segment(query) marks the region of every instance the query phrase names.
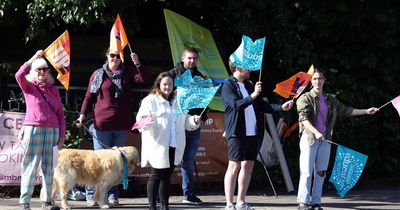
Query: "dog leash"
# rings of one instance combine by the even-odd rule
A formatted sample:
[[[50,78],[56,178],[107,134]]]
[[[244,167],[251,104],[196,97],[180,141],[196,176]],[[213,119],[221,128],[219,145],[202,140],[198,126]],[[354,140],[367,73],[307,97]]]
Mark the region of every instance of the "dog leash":
[[[127,160],[125,155],[122,150],[117,149],[120,153],[123,161],[123,178],[122,182],[123,186],[123,189],[126,190],[128,189],[128,177],[127,179],[128,171]],[[110,149],[112,148],[108,146],[99,141],[94,135],[88,128],[88,127],[81,123],[84,129],[100,144],[104,147],[108,149]]]
[[[95,138],[97,142],[102,146],[107,149],[111,149],[112,148],[99,141],[97,137],[94,135],[92,131],[90,131],[90,129],[85,125],[83,124],[85,123],[81,123],[82,127],[91,135],[94,140]]]
[[[122,150],[119,150],[122,158],[123,160],[123,179],[122,183],[123,185],[123,189],[126,190],[128,189],[128,177],[127,179],[128,171],[127,160],[125,155]]]

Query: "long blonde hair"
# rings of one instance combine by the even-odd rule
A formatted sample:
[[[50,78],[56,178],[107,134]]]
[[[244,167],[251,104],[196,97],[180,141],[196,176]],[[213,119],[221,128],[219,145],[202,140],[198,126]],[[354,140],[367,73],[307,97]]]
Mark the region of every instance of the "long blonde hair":
[[[43,58],[37,58],[32,62],[29,73],[25,75],[25,77],[29,82],[33,82],[38,79],[36,77],[37,73],[34,71],[37,69],[41,67],[48,67],[48,65],[45,59]],[[54,79],[50,73],[49,71],[46,79],[46,83],[49,84],[54,84]]]

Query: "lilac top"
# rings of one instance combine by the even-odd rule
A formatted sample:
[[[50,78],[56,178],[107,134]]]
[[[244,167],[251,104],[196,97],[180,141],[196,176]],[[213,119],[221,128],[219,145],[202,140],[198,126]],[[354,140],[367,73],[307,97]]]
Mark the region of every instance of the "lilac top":
[[[63,108],[60,97],[58,88],[51,84],[40,85],[40,88],[45,95],[48,101],[47,102],[39,91],[38,85],[33,82],[28,81],[25,76],[28,71],[30,70],[30,66],[26,63],[24,63],[15,75],[17,81],[23,92],[25,98],[26,106],[26,114],[25,116],[24,125],[32,125],[55,128],[59,128],[59,137],[65,137],[65,125]]]
[[[325,97],[323,95],[322,97],[318,97],[318,107],[317,114],[315,122],[315,127],[320,133],[324,134],[326,130],[327,126],[327,122],[328,116],[327,117],[328,112],[328,108]]]

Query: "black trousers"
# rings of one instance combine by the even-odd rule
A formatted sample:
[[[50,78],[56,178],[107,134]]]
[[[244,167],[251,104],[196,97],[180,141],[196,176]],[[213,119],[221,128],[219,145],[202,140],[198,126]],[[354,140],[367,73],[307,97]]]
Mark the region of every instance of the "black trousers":
[[[152,206],[156,206],[156,203],[157,195],[159,196],[161,204],[164,205],[168,205],[169,203],[170,184],[171,176],[173,172],[175,167],[174,163],[175,153],[175,148],[171,147],[169,149],[169,157],[170,167],[168,168],[160,169],[152,168],[151,171],[151,175],[148,181],[147,186],[147,193],[149,204]]]

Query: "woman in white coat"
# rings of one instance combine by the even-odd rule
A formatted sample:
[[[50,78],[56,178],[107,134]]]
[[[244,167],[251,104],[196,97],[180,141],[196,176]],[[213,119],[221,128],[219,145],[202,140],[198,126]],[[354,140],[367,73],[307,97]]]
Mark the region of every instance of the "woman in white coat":
[[[139,121],[145,117],[151,117],[154,122],[142,129],[141,164],[142,167],[151,166],[151,175],[147,184],[147,192],[150,210],[156,210],[156,199],[158,194],[161,202],[161,209],[165,210],[169,210],[169,201],[170,179],[176,165],[180,163],[182,159],[185,147],[185,130],[196,130],[200,125],[200,116],[195,115],[191,116],[187,114],[176,114],[178,107],[173,95],[173,80],[167,72],[162,72],[156,79],[149,95],[142,100],[141,104],[135,120]]]

